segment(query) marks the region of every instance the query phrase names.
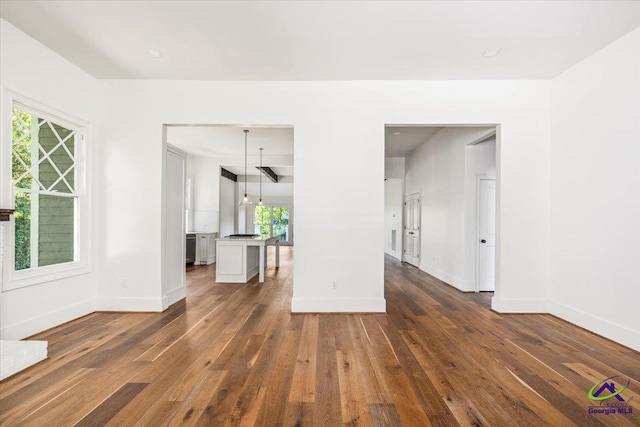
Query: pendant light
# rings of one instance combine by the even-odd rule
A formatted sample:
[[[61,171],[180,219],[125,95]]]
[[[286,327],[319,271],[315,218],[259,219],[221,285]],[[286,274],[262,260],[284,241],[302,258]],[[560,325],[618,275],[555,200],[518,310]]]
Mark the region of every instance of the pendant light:
[[[263,148],[259,148],[260,152],[260,165],[259,184],[259,188],[260,198],[258,204],[258,206],[262,206],[263,205],[262,196],[262,160]]]
[[[248,197],[247,190],[247,139],[249,131],[250,130],[246,129],[242,131],[245,133],[245,153],[244,174],[244,196],[241,202],[240,201],[240,206],[246,206],[251,204],[251,203]]]

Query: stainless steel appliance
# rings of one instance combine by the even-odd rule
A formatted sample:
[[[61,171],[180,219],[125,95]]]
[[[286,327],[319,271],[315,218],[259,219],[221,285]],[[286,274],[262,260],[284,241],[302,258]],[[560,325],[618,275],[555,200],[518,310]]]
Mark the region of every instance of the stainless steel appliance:
[[[195,262],[196,254],[196,234],[188,233],[190,234],[186,234],[186,264],[192,264]]]

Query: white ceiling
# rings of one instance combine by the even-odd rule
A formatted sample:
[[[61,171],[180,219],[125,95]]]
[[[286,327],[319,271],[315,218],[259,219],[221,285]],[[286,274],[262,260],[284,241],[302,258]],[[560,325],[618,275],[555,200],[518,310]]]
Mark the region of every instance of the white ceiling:
[[[417,148],[438,132],[443,127],[433,127],[429,126],[415,127],[397,127],[387,126],[385,129],[385,157],[407,157]]]
[[[266,1],[229,2],[197,1],[22,1],[1,1],[0,16],[98,78],[123,79],[275,80],[456,79],[549,79],[640,25],[640,1],[412,1],[312,1],[308,2]],[[499,48],[501,53],[491,59],[481,55],[487,48]],[[160,50],[164,57],[157,59],[146,54],[150,48]]]
[[[247,142],[247,151],[258,156],[259,148],[264,148],[263,155],[276,156],[293,156],[293,127],[275,127],[223,125],[203,125],[201,126],[167,126],[167,142],[193,155],[209,157],[223,157],[244,156],[244,144],[245,138],[244,129],[248,129]]]
[[[194,156],[215,158],[224,164],[227,169],[235,174],[244,175],[244,129],[248,129],[247,142],[248,164],[247,175],[259,175],[259,170],[255,168],[259,163],[259,148],[263,148],[263,165],[271,167],[281,176],[293,176],[293,154],[294,150],[293,139],[294,131],[292,127],[278,126],[201,125],[203,126],[167,126],[167,142]]]

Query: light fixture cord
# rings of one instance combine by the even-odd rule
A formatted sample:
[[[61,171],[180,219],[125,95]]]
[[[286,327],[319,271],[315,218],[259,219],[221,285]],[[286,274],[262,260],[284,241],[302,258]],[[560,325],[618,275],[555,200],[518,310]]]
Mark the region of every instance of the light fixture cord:
[[[246,199],[247,195],[247,137],[249,130],[246,129],[244,130],[245,134],[245,154],[244,177],[245,183],[244,187],[245,192],[244,195]]]
[[[260,148],[260,166],[259,183],[260,197],[260,201],[262,201],[261,185],[262,179],[262,156],[263,148]]]

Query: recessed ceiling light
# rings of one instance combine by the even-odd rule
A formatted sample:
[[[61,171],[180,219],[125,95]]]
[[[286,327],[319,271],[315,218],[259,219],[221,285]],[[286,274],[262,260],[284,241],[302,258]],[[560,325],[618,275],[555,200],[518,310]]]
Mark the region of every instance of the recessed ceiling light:
[[[160,58],[163,56],[161,51],[152,48],[148,50],[148,54],[153,57],[156,58]]]
[[[500,49],[496,48],[489,48],[485,50],[484,51],[482,55],[485,57],[492,57],[496,56],[500,53]]]
[[[396,136],[400,135],[402,133],[398,132],[393,132],[393,135]]]

